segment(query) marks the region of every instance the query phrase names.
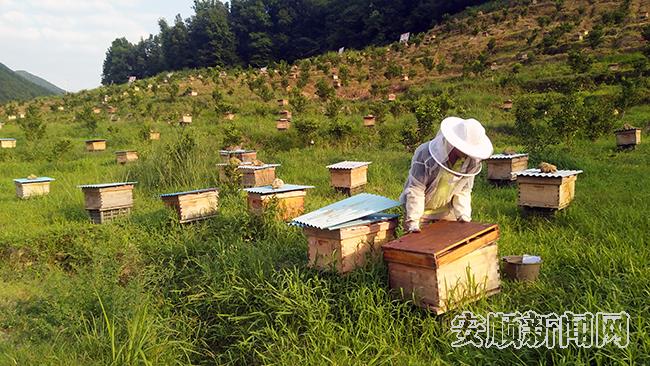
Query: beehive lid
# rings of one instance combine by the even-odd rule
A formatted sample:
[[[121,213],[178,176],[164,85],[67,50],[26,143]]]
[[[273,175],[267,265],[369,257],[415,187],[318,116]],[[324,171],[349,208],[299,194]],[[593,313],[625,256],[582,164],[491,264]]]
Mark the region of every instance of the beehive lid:
[[[218,192],[218,188],[208,188],[204,189],[201,189],[189,191],[170,193],[164,194],[160,194],[160,197],[165,197],[180,196],[192,194],[196,194],[208,192],[214,192],[212,191]]]
[[[235,150],[220,150],[220,155],[227,156],[225,155],[235,154],[248,153],[255,152],[255,150],[237,149]]]
[[[438,266],[443,263],[447,263],[480,248],[490,243],[477,240],[488,235],[491,241],[498,239],[498,225],[469,222],[438,221],[423,227],[421,233],[412,233],[386,244],[381,248],[385,251],[404,252],[418,255],[419,259],[407,256],[400,258],[398,254],[390,255],[395,261],[404,262],[417,261],[418,265]]]
[[[629,128],[621,128],[614,131],[615,133],[631,131],[641,130],[641,128],[636,127],[633,127]]]
[[[85,189],[96,189],[107,188],[123,186],[130,185],[134,185],[138,183],[136,182],[117,182],[115,183],[94,184],[84,185],[79,185],[78,188]]]
[[[368,225],[391,220],[395,219],[400,216],[396,214],[389,214],[381,212],[375,214],[369,215],[359,219],[351,221],[338,225],[330,227],[329,230],[335,230],[342,229],[350,227]]]
[[[271,194],[284,193],[288,192],[305,190],[314,188],[314,186],[294,185],[290,184],[286,184],[279,188],[273,189],[271,185],[266,186],[249,188],[244,189],[245,192],[264,195]]]
[[[13,181],[20,184],[38,183],[49,182],[54,181],[55,179],[48,177],[38,177],[34,179],[24,178],[14,179]]]
[[[528,169],[526,170],[517,172],[513,172],[518,176],[529,177],[552,178],[563,178],[572,176],[577,175],[584,172],[581,170],[559,170],[553,173],[544,173],[539,169]]]
[[[117,154],[130,153],[137,153],[137,150],[122,150],[114,152]]]
[[[241,169],[250,170],[260,170],[269,168],[274,167],[278,167],[282,165],[280,164],[266,164],[257,166],[252,164],[243,164],[245,165],[241,165],[237,168]]]
[[[92,140],[88,140],[84,141],[87,143],[92,142],[105,142],[108,140],[102,139],[90,139]]]
[[[16,139],[14,138],[0,138],[0,141],[16,141]]]
[[[344,161],[338,163],[327,166],[328,169],[341,170],[350,170],[370,165],[373,162],[368,162],[348,161]]]
[[[526,157],[529,155],[526,153],[519,153],[515,154],[509,154],[511,155],[505,154],[495,154],[491,156],[487,159],[485,160],[502,160],[518,158],[522,157]]]
[[[291,224],[295,226],[321,229],[334,230],[341,228],[341,225],[349,226],[357,220],[362,219],[368,220],[369,216],[400,205],[400,203],[385,197],[366,193],[362,193],[340,201],[294,219]]]

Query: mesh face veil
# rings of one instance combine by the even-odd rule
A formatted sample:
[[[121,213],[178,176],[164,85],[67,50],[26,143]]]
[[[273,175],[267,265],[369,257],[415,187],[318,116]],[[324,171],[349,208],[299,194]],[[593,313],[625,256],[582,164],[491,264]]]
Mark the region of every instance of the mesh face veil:
[[[482,165],[480,160],[467,156],[466,160],[458,170],[454,170],[453,164],[449,160],[450,155],[454,147],[443,136],[442,132],[438,132],[435,138],[428,143],[428,149],[419,153],[422,155],[428,152],[428,156],[422,156],[418,157],[418,161],[423,162],[426,166],[429,159],[433,159],[438,166],[450,173],[458,177],[473,177],[480,173]]]

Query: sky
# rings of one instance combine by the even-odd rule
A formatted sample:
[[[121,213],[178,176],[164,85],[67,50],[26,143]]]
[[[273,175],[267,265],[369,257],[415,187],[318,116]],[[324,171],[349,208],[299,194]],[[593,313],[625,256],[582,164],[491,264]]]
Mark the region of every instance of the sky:
[[[192,15],[192,0],[0,0],[0,62],[13,70],[25,70],[48,81],[68,91],[76,91],[94,88],[100,85],[102,66],[106,51],[115,38],[125,37],[132,42],[137,42],[142,37],[158,33],[158,19],[166,18],[170,23],[179,12],[185,19]]]

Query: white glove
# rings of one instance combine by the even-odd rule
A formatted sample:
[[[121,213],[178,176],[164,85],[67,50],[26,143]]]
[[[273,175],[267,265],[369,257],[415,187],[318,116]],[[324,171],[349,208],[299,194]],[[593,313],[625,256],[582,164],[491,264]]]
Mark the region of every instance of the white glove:
[[[456,219],[458,220],[456,221],[461,222],[471,222],[471,218],[465,215],[462,215]]]

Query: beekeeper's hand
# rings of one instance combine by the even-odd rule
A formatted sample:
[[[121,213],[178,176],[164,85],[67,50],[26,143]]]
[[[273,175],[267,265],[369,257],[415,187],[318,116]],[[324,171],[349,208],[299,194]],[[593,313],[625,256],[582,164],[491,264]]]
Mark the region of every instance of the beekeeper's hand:
[[[460,222],[470,222],[471,220],[471,218],[470,217],[465,215],[460,215],[462,216],[457,217],[457,221]]]
[[[409,233],[419,233],[421,230],[418,222],[407,222],[406,225],[406,231]]]

